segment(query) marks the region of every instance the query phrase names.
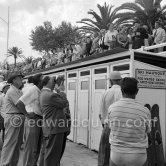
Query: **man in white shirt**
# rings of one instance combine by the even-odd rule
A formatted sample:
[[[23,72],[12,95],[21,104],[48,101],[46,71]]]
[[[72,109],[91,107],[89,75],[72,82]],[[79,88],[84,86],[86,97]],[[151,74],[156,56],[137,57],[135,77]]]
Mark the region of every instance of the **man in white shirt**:
[[[33,76],[29,76],[28,79],[27,85],[26,83],[22,90],[23,94],[25,93],[27,88],[29,88],[29,86],[33,86],[34,85],[33,82]]]
[[[116,43],[117,39],[118,31],[114,29],[114,27],[113,23],[109,23],[109,25],[108,23],[109,29],[105,35],[104,42],[105,45],[109,46],[109,49],[112,49],[116,47]]]
[[[4,86],[3,84],[2,90],[2,94],[0,96],[0,129],[2,132],[2,141],[4,141],[5,128],[4,127],[4,119],[6,114],[5,107],[5,96],[7,92],[10,87],[10,84],[5,84]]]
[[[42,87],[42,79],[43,75],[41,74],[35,74],[37,75],[33,76],[33,85],[26,87],[26,88],[23,95],[19,98],[18,105],[20,105],[20,107],[25,107],[29,115],[31,115],[31,119],[27,118],[25,119],[24,128],[24,141],[23,158],[23,162],[24,166],[36,166],[40,152],[41,144],[41,140],[42,134],[41,136],[42,130],[42,125],[40,124],[42,121],[42,113],[40,107],[39,100],[40,94]]]
[[[153,32],[154,44],[160,44],[166,42],[166,33],[164,29],[162,27],[161,22],[157,21],[155,23],[155,30]],[[157,52],[162,52],[163,51],[163,47],[159,48],[158,48]]]
[[[109,106],[120,99],[122,96],[121,90],[119,85],[122,78],[121,77],[120,72],[116,71],[115,71],[110,74],[110,79],[109,77],[112,87],[106,91],[103,95],[101,100],[100,111],[99,117],[101,121],[103,128],[102,134],[101,137],[99,149],[98,162],[98,166],[109,166],[110,150],[109,138],[110,130],[107,124],[105,123],[107,119],[108,111]]]

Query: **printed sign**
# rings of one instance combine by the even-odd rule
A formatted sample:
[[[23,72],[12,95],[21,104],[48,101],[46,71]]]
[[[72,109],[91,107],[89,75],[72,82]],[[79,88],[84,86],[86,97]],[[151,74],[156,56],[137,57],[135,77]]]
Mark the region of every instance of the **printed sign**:
[[[149,70],[143,69],[137,69],[136,72],[136,78],[139,82],[138,86],[140,87],[149,88],[164,89],[166,88],[166,71]]]

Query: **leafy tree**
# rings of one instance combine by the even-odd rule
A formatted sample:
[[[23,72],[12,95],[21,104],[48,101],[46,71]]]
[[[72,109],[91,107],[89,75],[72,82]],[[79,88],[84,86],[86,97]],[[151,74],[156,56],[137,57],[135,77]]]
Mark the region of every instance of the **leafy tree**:
[[[116,9],[118,13],[116,15],[116,23],[119,24],[131,23],[137,20],[139,20],[143,25],[147,25],[152,32],[155,21],[160,20],[164,22],[166,21],[166,5],[161,7],[161,0],[135,0],[135,3],[125,3]],[[126,10],[128,11],[123,11]]]
[[[55,33],[54,32],[51,22],[47,22],[49,21],[42,23],[45,25],[37,26],[34,31],[33,29],[30,36],[31,43],[30,43],[33,49],[42,53],[47,54],[48,54],[49,51],[53,51],[54,47],[54,46],[56,43],[55,44],[53,43],[57,41],[54,38]]]
[[[13,47],[9,49],[8,50],[8,57],[12,56],[14,59],[14,65],[16,68],[16,62],[17,58],[24,58],[25,59],[24,55],[21,54],[23,53],[22,49],[20,49],[17,47]]]
[[[33,49],[42,53],[45,55],[47,55],[51,53],[55,53],[57,49],[64,46],[64,44],[68,44],[75,41],[76,38],[79,38],[79,34],[77,31],[77,27],[72,26],[71,23],[63,22],[57,27],[53,28],[51,22],[47,22],[49,21],[45,22],[44,21],[44,25],[38,26],[34,29],[36,30],[32,30],[30,37],[31,43],[30,43]]]
[[[58,43],[58,47],[63,47],[65,43],[66,44],[69,44],[73,42],[76,42],[74,41],[80,39],[80,35],[78,31],[76,30],[79,29],[75,26],[72,26],[71,23],[68,23],[63,21],[56,29],[56,35]]]
[[[99,10],[100,14],[97,14],[94,10],[90,9],[88,13],[88,14],[92,16],[92,19],[87,18],[81,19],[83,20],[76,22],[78,23],[80,23],[85,24],[83,26],[79,28],[83,33],[87,33],[87,31],[91,33],[100,31],[102,29],[108,29],[107,25],[109,24],[107,23],[114,22],[116,17],[115,18],[116,14],[116,9],[113,10],[113,6],[107,5],[106,3],[102,6],[98,4],[97,5],[97,6]]]

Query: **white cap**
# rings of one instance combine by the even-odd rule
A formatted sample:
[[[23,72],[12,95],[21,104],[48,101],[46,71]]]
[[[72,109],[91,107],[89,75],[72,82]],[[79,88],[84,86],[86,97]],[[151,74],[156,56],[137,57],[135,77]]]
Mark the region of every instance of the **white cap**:
[[[110,73],[109,79],[112,80],[117,80],[122,79],[121,75],[119,71],[114,71]]]

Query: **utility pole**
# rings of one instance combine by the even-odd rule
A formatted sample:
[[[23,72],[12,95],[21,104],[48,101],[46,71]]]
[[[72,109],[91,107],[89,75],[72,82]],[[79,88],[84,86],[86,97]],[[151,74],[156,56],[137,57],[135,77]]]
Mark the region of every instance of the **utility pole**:
[[[8,8],[8,19],[7,26],[8,24],[7,33],[7,54],[6,61],[8,56],[9,43],[9,5]]]

